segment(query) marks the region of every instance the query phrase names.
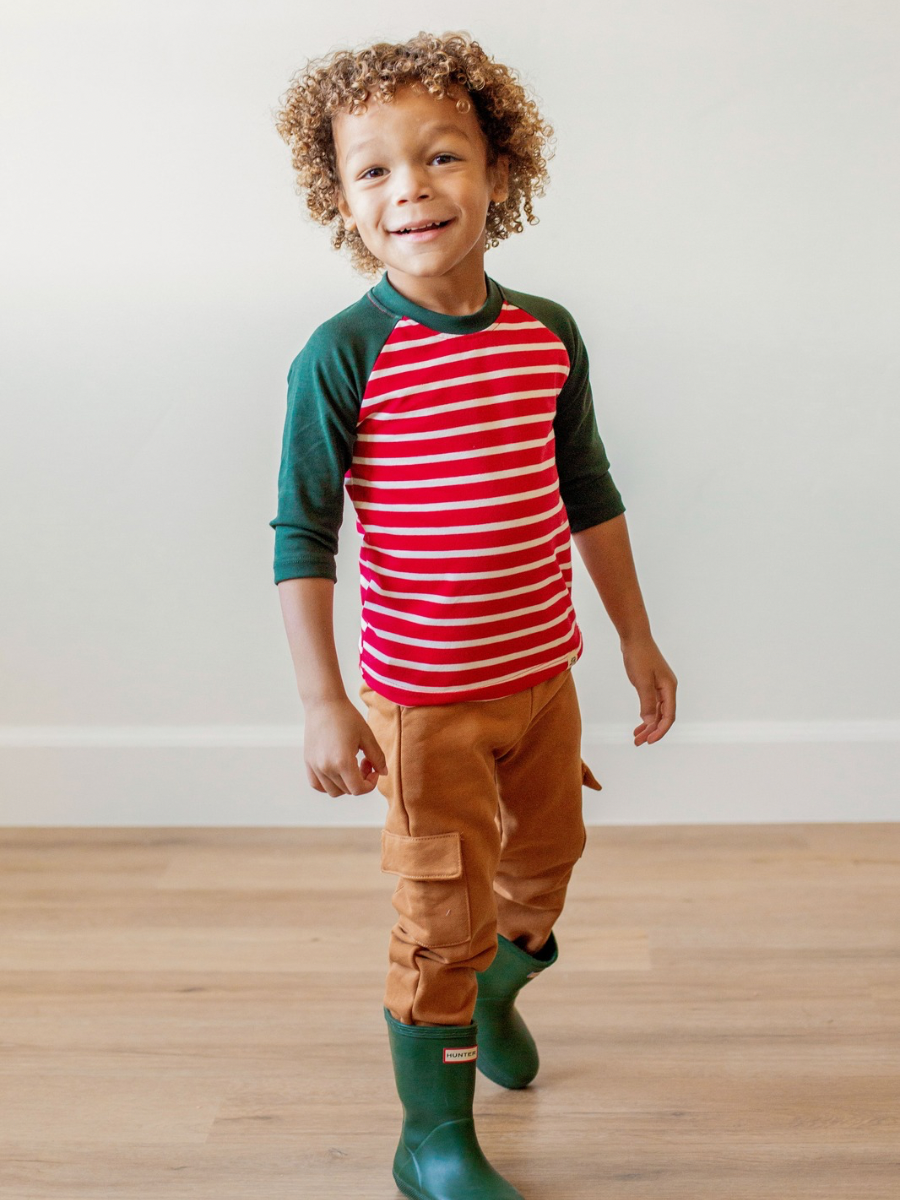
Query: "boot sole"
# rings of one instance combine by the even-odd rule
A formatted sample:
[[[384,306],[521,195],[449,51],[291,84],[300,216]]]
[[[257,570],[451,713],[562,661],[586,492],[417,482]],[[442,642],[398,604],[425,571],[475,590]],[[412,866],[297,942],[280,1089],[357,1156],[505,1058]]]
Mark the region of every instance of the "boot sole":
[[[400,1179],[396,1172],[392,1172],[394,1180],[398,1189],[406,1196],[411,1198],[411,1200],[432,1200],[426,1195]]]
[[[393,1178],[399,1191],[412,1200],[433,1200],[433,1198],[420,1191],[399,1178],[396,1172],[392,1172]]]

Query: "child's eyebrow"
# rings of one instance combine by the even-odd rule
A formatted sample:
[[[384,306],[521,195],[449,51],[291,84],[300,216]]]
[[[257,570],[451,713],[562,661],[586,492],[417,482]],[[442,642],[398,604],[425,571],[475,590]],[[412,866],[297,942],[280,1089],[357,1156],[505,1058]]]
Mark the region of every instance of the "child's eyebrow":
[[[464,129],[451,122],[440,122],[432,124],[427,124],[421,127],[421,135],[423,140],[445,134],[458,134],[470,142],[472,140]],[[356,155],[364,152],[370,145],[379,143],[381,139],[377,136],[366,138],[352,144],[345,153],[345,161],[349,161]]]

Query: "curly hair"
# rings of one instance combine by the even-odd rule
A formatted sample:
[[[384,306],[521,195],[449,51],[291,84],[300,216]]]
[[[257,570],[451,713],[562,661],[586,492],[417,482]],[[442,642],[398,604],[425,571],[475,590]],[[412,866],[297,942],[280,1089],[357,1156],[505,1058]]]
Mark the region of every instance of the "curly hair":
[[[548,178],[547,161],[554,153],[554,132],[511,69],[492,60],[467,32],[453,32],[438,36],[422,32],[405,43],[377,43],[358,51],[340,50],[320,59],[311,60],[295,74],[276,114],[276,130],[291,149],[292,164],[297,176],[296,190],[303,198],[314,221],[332,229],[332,246],[338,250],[346,243],[354,267],[364,275],[374,275],[385,265],[368,250],[357,231],[344,228],[335,201],[340,186],[331,121],[337,111],[365,111],[367,100],[390,101],[398,87],[416,81],[438,100],[449,95],[455,84],[465,89],[487,140],[489,163],[495,163],[499,155],[509,156],[509,191],[505,201],[491,203],[486,220],[485,249],[496,246],[513,232],[523,232],[522,214],[530,225],[539,222],[532,209],[533,196],[543,196]],[[468,100],[460,96],[456,108],[465,112]]]

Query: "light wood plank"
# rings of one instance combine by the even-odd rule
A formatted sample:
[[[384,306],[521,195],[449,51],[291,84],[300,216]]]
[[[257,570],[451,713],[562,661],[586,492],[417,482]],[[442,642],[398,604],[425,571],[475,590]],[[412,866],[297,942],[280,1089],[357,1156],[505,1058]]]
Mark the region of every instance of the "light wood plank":
[[[381,1005],[394,878],[379,872],[378,829],[96,829],[0,830],[0,1091],[0,1193],[16,1200],[207,1200],[346,1200],[398,1200],[389,1169],[400,1123]],[[491,1160],[532,1200],[894,1200],[900,1189],[900,825],[593,827],[557,929],[561,960],[523,993],[520,1005],[541,1046],[543,1068],[533,1087],[513,1094],[478,1076],[476,1102],[479,1136]]]

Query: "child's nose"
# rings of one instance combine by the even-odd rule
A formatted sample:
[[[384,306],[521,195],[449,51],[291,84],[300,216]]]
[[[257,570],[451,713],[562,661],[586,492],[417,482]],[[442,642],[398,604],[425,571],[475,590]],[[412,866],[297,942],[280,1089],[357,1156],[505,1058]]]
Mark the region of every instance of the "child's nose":
[[[411,167],[394,172],[394,179],[396,187],[396,201],[401,202],[414,202],[429,198],[432,194],[431,186],[424,169]]]

